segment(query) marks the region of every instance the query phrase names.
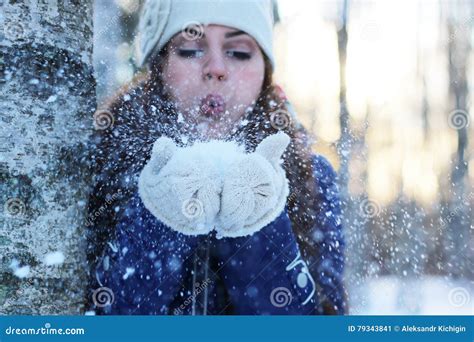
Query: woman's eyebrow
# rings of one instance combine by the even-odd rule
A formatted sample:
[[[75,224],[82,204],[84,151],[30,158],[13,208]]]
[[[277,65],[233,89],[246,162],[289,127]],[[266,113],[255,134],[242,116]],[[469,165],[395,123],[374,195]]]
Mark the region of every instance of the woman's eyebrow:
[[[229,38],[245,34],[246,35],[247,33],[243,31],[239,30],[238,31],[234,31],[225,33],[225,38]]]
[[[233,31],[225,33],[224,37],[227,38],[231,38],[242,35],[248,35],[246,32],[239,30],[235,31]],[[175,43],[180,43],[187,40],[189,40],[182,36],[184,35],[179,35],[177,38],[177,42]],[[205,33],[201,33],[203,34],[198,38],[202,39],[206,38],[206,34]],[[183,30],[182,32],[184,32]]]

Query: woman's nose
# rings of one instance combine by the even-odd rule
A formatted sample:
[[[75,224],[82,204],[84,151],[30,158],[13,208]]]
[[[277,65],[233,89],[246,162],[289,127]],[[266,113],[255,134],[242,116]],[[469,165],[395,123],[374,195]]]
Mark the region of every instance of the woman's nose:
[[[219,53],[210,51],[208,59],[207,59],[205,64],[203,68],[203,76],[204,80],[210,80],[214,79],[220,81],[226,80],[228,73],[224,59]]]

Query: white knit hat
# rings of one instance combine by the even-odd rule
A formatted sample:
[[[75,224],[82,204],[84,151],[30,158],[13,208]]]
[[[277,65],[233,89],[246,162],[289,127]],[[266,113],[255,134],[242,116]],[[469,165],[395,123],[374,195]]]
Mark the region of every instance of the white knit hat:
[[[137,65],[141,67],[149,62],[149,57],[160,50],[174,35],[182,31],[192,40],[202,35],[204,26],[210,24],[223,25],[244,31],[255,39],[266,55],[274,66],[273,46],[274,0],[146,0],[142,8],[135,43]]]

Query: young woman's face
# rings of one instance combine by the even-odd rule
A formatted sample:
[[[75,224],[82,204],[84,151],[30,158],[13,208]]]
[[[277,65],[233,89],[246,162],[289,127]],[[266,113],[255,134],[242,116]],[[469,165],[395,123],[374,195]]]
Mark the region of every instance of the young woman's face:
[[[220,138],[225,136],[238,122],[248,109],[252,107],[260,94],[264,78],[265,64],[263,55],[256,41],[250,36],[241,31],[224,26],[216,25],[204,26],[203,34],[198,40],[184,33],[178,34],[172,38],[168,55],[163,70],[163,81],[165,90],[171,97],[186,124],[191,131],[207,138]]]

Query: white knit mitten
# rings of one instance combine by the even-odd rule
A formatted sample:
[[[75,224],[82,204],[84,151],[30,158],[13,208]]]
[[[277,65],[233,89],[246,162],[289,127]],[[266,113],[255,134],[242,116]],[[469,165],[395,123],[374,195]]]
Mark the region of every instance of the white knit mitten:
[[[284,210],[289,190],[288,182],[281,164],[281,157],[290,142],[289,136],[282,132],[266,137],[257,147],[254,153],[247,154],[235,160],[226,171],[224,178],[221,203],[221,209],[218,216],[218,222],[216,229],[219,237],[233,237],[249,235],[259,230],[274,220]]]
[[[199,151],[199,144],[189,148],[178,148],[169,137],[161,137],[154,144],[151,157],[149,161],[141,172],[138,183],[139,194],[146,208],[162,222],[177,231],[187,235],[194,235],[207,234],[214,228],[216,216],[220,208],[220,195],[222,186],[218,171],[214,164],[213,159]]]

